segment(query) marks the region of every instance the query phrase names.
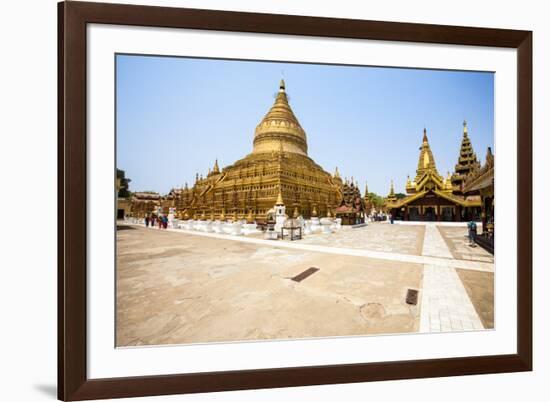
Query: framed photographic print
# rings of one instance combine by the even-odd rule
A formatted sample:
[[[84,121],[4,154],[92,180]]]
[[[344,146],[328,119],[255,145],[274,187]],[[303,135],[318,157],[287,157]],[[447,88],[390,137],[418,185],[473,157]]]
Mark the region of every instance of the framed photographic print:
[[[59,362],[59,399],[77,400],[522,371],[532,370],[532,32],[523,31],[81,2],[59,2]]]

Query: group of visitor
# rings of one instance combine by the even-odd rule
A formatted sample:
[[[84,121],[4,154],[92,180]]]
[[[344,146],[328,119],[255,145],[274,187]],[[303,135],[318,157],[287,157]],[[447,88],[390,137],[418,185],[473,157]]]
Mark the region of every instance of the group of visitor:
[[[375,222],[387,221],[388,217],[385,213],[379,212],[378,213],[374,213],[369,216],[370,221]]]
[[[151,216],[147,215],[145,218],[145,226],[148,228],[150,225],[153,229],[156,225],[160,229],[167,229],[168,225],[168,219],[166,215],[162,215],[159,217],[153,214]]]

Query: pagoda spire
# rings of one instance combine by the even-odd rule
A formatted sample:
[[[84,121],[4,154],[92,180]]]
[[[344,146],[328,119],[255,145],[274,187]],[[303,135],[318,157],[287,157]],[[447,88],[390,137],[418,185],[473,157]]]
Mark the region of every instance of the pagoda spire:
[[[462,139],[457,163],[455,166],[455,171],[451,179],[452,184],[456,189],[460,190],[467,175],[473,171],[477,170],[479,168],[480,164],[474,151],[472,144],[468,135],[468,128],[466,120],[463,121],[463,135]]]
[[[333,177],[336,178],[340,178],[340,174],[337,166],[336,165],[335,171]]]
[[[390,191],[387,197],[386,198],[387,201],[391,203],[391,202],[395,202],[397,199],[396,195],[395,195],[393,179],[391,181],[390,187]]]
[[[365,196],[368,196],[369,192],[368,186],[368,182],[366,180],[365,185]]]
[[[220,173],[219,167],[218,165],[218,161],[216,158],[215,163],[213,167],[212,173],[216,174]]]
[[[284,205],[284,204],[281,191],[280,186],[279,188],[278,194],[277,198],[276,205]]]
[[[435,160],[428,141],[427,132],[426,128],[424,128],[423,133],[423,138],[418,161],[417,174],[415,180],[418,183],[426,173],[430,173],[438,177],[440,177],[436,167]]]

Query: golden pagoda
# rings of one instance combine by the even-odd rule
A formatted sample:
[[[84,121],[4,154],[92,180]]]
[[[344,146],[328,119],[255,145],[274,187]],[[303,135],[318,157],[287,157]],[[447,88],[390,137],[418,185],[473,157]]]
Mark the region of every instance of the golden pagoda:
[[[332,176],[308,156],[307,136],[291,108],[288,100],[284,80],[281,80],[274,104],[255,129],[252,152],[243,158],[220,170],[217,159],[206,177],[197,177],[193,186],[184,188],[178,191],[172,201],[181,219],[187,216],[202,216],[206,213],[220,219],[230,216],[234,219],[243,219],[261,222],[265,221],[268,213],[275,205],[279,195],[285,202],[288,210],[308,218],[315,213],[325,216],[328,210],[338,207],[342,198],[342,180],[337,169]]]
[[[479,213],[480,201],[479,196],[468,196],[453,194],[452,176],[448,173],[447,177],[440,176],[435,161],[428,139],[426,127],[424,128],[422,143],[419,156],[415,179],[412,182],[408,176],[405,189],[408,196],[399,199],[394,195],[393,184],[390,193],[386,199],[386,208],[390,210],[395,219],[409,220],[446,221],[459,221],[469,219]]]
[[[463,189],[463,184],[469,173],[477,170],[480,168],[480,164],[475,153],[468,135],[467,121],[463,121],[463,136],[457,164],[455,166],[455,172],[451,179],[455,193],[461,193]]]

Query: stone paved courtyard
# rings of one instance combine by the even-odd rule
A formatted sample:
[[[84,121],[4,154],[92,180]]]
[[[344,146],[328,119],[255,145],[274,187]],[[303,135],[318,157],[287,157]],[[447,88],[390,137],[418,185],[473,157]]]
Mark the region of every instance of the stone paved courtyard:
[[[340,231],[332,234],[324,234],[318,233],[304,238],[301,242],[305,244],[310,244],[321,245],[331,247],[340,247],[362,249],[377,251],[415,255],[421,255],[423,245],[425,226],[404,226],[384,224],[373,224],[360,228],[353,228],[344,225]]]
[[[262,239],[172,230],[147,229],[137,225],[121,225],[117,231],[117,346],[129,346],[234,341],[260,339],[276,339],[420,332],[473,330],[493,328],[493,291],[494,269],[492,256],[483,250],[468,247],[464,228],[427,225],[394,225],[375,223],[362,228],[347,228],[335,234],[310,236],[301,241],[271,241]],[[406,304],[408,289],[419,290],[418,305]],[[299,282],[291,279],[312,267],[319,269]]]

